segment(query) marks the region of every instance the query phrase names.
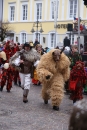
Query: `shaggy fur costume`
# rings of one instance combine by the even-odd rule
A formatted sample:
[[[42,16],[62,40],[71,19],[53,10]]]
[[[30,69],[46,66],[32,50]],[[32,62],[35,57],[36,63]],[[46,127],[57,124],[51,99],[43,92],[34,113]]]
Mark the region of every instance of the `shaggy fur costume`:
[[[58,62],[55,62],[53,59],[52,53],[56,50],[61,51],[57,49],[54,49],[52,50],[51,51],[47,53],[42,56],[39,63],[37,67],[37,72],[39,80],[42,82],[42,97],[44,101],[48,101],[51,97],[52,105],[53,106],[58,106],[58,108],[63,98],[64,94],[64,86],[65,80],[66,82],[69,78],[70,74],[70,62],[67,56],[66,57],[64,53],[61,54],[60,59]],[[46,76],[50,76],[50,79],[46,79]]]
[[[10,65],[14,65],[15,63],[15,61],[22,53],[26,60],[27,60],[34,63],[35,62],[38,60],[40,60],[40,55],[35,49],[31,49],[31,50],[27,52],[26,50],[22,49],[22,50],[17,52],[11,57],[9,61]],[[15,68],[16,69],[20,71],[20,67],[16,66],[14,66]]]
[[[40,59],[40,55],[35,49],[31,49],[31,50],[27,52],[26,50],[22,49],[22,50],[17,52],[12,56],[10,60],[10,61],[12,65],[12,60],[14,63],[13,59],[14,61],[17,57],[18,58],[19,55],[22,54],[23,54],[26,59],[27,60],[33,62],[34,62]]]

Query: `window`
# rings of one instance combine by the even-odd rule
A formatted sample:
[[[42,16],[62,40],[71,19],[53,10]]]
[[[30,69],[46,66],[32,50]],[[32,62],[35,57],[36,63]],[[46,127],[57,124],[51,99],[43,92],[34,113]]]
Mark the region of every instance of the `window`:
[[[54,3],[52,1],[51,6],[52,11],[51,9],[51,16],[53,20],[54,18]]]
[[[38,39],[38,42],[40,42],[40,33],[38,31],[38,35],[36,32],[35,35],[35,39]]]
[[[54,17],[55,14],[54,13],[54,6],[55,6],[53,1],[51,1],[51,19],[54,19],[55,15]],[[58,17],[58,0],[57,2],[57,19]]]
[[[50,39],[51,43],[49,44],[51,44],[51,48],[54,48],[55,40],[55,33],[51,33],[50,35]]]
[[[27,20],[28,10],[28,6],[26,5],[22,5],[22,20]]]
[[[10,6],[10,21],[14,21],[15,11],[15,6]]]
[[[36,3],[36,19],[41,20],[42,18],[42,3]]]
[[[69,17],[71,18],[76,17],[77,9],[77,0],[70,0],[70,4]]]
[[[26,42],[26,33],[21,33],[21,42],[24,43]]]

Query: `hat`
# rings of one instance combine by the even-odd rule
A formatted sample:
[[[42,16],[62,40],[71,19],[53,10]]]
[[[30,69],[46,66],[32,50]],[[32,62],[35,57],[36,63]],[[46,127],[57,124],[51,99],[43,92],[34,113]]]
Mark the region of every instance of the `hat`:
[[[4,59],[5,61],[6,59],[6,54],[3,50],[1,53],[0,51],[0,58]]]
[[[33,45],[33,41],[30,41],[29,43],[30,47],[31,47],[35,46]]]
[[[24,47],[30,47],[29,43],[27,41],[24,45]]]

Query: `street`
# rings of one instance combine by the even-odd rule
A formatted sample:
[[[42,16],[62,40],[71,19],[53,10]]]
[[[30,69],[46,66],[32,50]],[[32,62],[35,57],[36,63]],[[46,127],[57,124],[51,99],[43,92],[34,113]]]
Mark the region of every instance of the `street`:
[[[44,104],[40,94],[41,94],[41,86],[31,85],[31,88],[28,97],[29,102],[25,104],[22,101],[22,95],[23,91],[20,87],[16,86],[13,86],[10,93],[7,93],[5,86],[3,92],[0,92],[0,130],[68,130],[68,127],[70,114],[72,110],[73,104],[71,100],[69,100],[69,95],[65,95],[63,100],[60,106],[60,110],[58,111],[54,111],[52,108],[50,100],[49,103],[46,105]]]

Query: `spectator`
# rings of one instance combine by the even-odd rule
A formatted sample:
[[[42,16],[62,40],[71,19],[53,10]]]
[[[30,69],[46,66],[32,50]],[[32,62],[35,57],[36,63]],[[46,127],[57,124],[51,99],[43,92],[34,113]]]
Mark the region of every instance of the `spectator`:
[[[57,45],[55,49],[59,49],[59,47]]]
[[[41,44],[38,42],[38,39],[36,39],[34,45],[35,48],[37,44]]]
[[[17,45],[19,46],[20,44],[18,41]]]
[[[71,115],[69,123],[69,130],[87,130],[87,102],[84,98],[83,100],[77,102],[74,107],[72,112]]]
[[[76,45],[72,45],[71,48],[71,53],[69,58],[71,62],[70,68],[72,69],[74,65],[75,65],[77,61],[81,61],[82,59],[82,58],[78,51],[78,46]]]
[[[82,59],[83,63],[85,61],[87,61],[87,44],[84,48],[84,51],[82,55]]]
[[[84,50],[83,47],[82,43],[81,45],[80,43],[80,53],[82,54]]]
[[[70,54],[70,47],[66,46],[64,49],[64,54],[67,56],[71,55]]]
[[[64,45],[62,46],[66,47],[66,46],[70,47],[70,41],[67,36],[66,36],[64,40]]]
[[[45,53],[49,52],[51,49],[47,47],[45,47],[44,50]]]

